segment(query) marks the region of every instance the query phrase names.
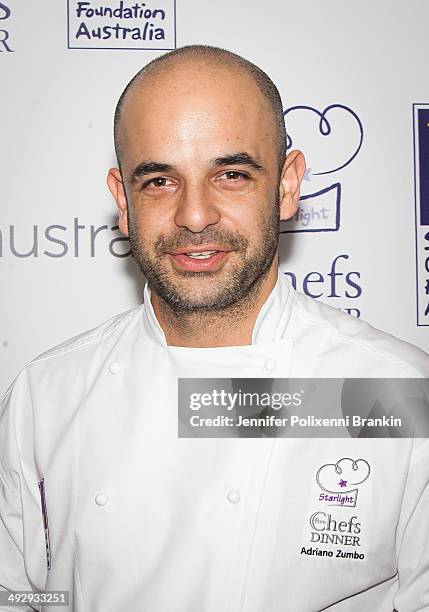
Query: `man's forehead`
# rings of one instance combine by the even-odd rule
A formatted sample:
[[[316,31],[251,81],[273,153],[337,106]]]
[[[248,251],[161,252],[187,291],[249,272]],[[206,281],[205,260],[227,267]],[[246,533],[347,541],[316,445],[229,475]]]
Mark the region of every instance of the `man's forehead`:
[[[267,154],[271,157],[270,152],[273,151],[271,133],[261,131],[255,123],[253,129],[247,124],[243,123],[242,129],[237,122],[224,120],[221,127],[215,120],[204,125],[196,120],[191,127],[188,121],[183,123],[170,121],[145,128],[143,123],[140,127],[130,125],[124,140],[124,147],[125,159],[129,168],[143,160],[154,160],[167,163],[180,170],[197,165],[211,167],[216,159],[233,155],[239,152],[245,152],[254,159],[267,161]]]
[[[201,139],[194,139],[190,142],[180,142],[175,140],[165,141],[146,141],[135,138],[127,151],[124,169],[130,177],[138,166],[144,166],[145,173],[148,174],[147,167],[153,172],[162,172],[173,171],[181,173],[200,171],[206,172],[227,165],[242,165],[257,169],[257,165],[264,167],[271,161],[267,156],[271,157],[272,148],[264,147],[258,139],[250,137],[243,139],[234,138]],[[152,169],[156,165],[164,165],[169,167]]]
[[[219,67],[189,66],[180,65],[169,72],[165,68],[162,73],[150,74],[142,82],[135,85],[124,102],[120,133],[123,149],[135,149],[139,141],[149,141],[160,146],[173,140],[194,142],[221,139],[233,140],[233,149],[249,140],[253,140],[256,131],[262,139],[265,135],[272,138],[273,125],[271,111],[261,93],[251,78],[240,69],[240,76],[234,75],[223,66],[219,72]]]

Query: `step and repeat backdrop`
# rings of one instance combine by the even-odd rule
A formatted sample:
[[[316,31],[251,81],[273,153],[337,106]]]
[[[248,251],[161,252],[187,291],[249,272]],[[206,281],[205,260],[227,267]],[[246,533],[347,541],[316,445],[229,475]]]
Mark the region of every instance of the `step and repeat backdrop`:
[[[0,390],[4,391],[20,368],[39,353],[141,302],[143,279],[130,256],[128,242],[117,229],[116,208],[105,183],[108,168],[115,164],[112,128],[114,108],[124,86],[144,64],[173,48],[189,44],[208,44],[228,48],[261,66],[275,80],[282,97],[290,147],[303,150],[308,168],[303,182],[299,213],[282,226],[280,241],[281,270],[289,275],[298,290],[429,351],[429,82],[427,78],[427,30],[429,3],[425,0],[393,4],[389,0],[350,2],[335,0],[274,1],[188,0],[0,0],[1,141],[0,220],[0,265],[1,269]]]

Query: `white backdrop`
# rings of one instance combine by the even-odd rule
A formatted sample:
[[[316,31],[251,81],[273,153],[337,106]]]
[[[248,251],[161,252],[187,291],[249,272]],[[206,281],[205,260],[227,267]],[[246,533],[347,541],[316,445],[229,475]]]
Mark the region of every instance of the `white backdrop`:
[[[349,2],[338,0],[277,1],[185,0],[134,1],[122,0],[0,0],[1,140],[0,222],[1,310],[0,353],[1,364],[0,387],[3,391],[24,364],[42,351],[140,302],[143,280],[130,257],[119,257],[129,249],[116,227],[115,207],[104,181],[108,168],[114,163],[112,129],[113,108],[122,89],[136,71],[166,49],[194,43],[211,44],[233,50],[261,66],[275,81],[282,95],[292,147],[303,149],[309,169],[303,185],[300,218],[282,226],[281,270],[293,274],[298,288],[429,351],[429,313],[425,313],[429,299],[429,250],[429,193],[427,188],[429,137],[429,86],[427,78],[427,30],[429,3],[425,0],[394,4],[388,0]],[[103,16],[93,16],[95,8],[103,9]]]

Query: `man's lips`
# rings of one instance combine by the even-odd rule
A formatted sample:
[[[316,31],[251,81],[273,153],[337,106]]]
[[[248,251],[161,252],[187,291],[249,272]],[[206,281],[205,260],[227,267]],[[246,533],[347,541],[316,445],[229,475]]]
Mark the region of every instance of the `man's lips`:
[[[223,246],[219,245],[205,245],[203,246],[182,248],[169,253],[176,265],[183,270],[196,272],[205,271],[213,271],[219,268],[220,264],[227,256],[230,250]],[[204,258],[194,258],[188,255],[189,253],[196,254],[205,252],[214,252],[211,254]]]
[[[209,244],[207,245],[191,246],[168,252],[172,255],[176,255],[190,253],[199,253],[209,251],[228,252],[232,250],[222,245],[214,244]]]

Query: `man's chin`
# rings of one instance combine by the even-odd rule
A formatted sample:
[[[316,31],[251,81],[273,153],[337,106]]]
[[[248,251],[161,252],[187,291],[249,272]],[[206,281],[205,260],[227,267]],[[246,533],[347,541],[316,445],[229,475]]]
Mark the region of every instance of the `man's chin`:
[[[244,288],[248,283],[251,287],[254,284],[242,279],[246,276],[243,268],[232,271],[224,268],[216,271],[206,271],[194,272],[179,270],[158,270],[156,275],[145,275],[151,287],[157,292],[160,297],[173,311],[192,314],[192,312],[213,311],[222,312],[244,300],[249,291]]]
[[[237,289],[234,285],[230,286],[219,283],[218,279],[213,279],[213,273],[199,273],[199,278],[194,277],[188,278],[181,278],[178,283],[176,278],[174,282],[166,283],[164,278],[162,284],[153,283],[153,286],[155,290],[163,300],[173,311],[182,312],[190,312],[215,310],[220,311],[231,306],[237,301]]]
[[[178,287],[177,291],[172,291],[171,288],[163,295],[168,296],[167,303],[175,310],[194,312],[198,310],[219,310],[230,306],[235,301],[231,299],[229,292],[222,292],[204,291],[198,290],[198,292],[190,290],[184,290]]]

